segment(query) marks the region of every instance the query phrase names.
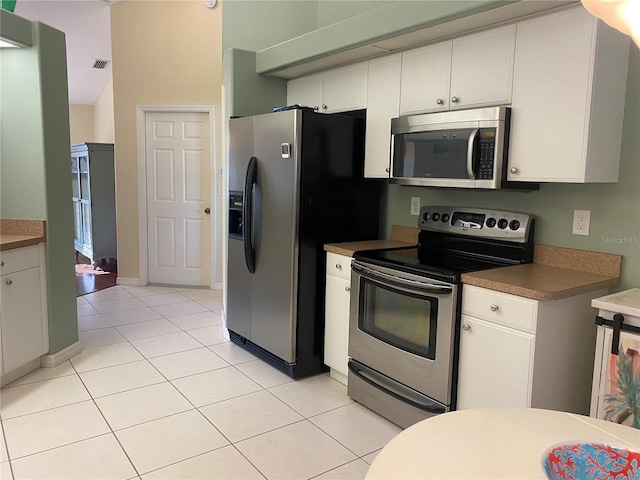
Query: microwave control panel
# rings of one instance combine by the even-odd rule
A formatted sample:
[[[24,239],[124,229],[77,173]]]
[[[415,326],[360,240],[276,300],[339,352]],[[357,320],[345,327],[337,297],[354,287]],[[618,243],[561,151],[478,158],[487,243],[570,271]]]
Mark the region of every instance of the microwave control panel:
[[[422,230],[436,231],[446,233],[463,234],[478,237],[526,242],[529,231],[534,222],[534,218],[526,214],[469,207],[431,206],[423,206],[420,213],[418,226]]]
[[[496,128],[482,128],[479,132],[479,155],[478,166],[475,179],[482,180],[486,179],[491,181],[494,177],[495,149],[495,144]]]

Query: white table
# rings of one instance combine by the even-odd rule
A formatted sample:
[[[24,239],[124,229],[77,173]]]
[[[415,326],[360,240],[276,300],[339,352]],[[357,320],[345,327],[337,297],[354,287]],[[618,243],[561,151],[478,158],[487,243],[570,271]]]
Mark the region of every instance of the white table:
[[[542,455],[553,445],[570,442],[598,442],[640,450],[640,430],[580,415],[547,410],[520,408],[495,408],[462,410],[435,416],[414,425],[400,433],[383,448],[371,465],[365,478],[369,480],[394,479],[512,479],[546,479],[542,466]]]

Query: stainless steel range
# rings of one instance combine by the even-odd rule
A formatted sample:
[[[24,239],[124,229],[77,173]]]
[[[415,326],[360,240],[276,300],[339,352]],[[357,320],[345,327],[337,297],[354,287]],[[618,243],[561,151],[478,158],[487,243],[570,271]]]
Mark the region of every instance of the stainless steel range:
[[[461,288],[460,277],[462,273],[533,262],[534,218],[524,214],[475,208],[431,206],[422,208],[419,220],[419,244],[413,248],[387,249],[357,253],[352,264],[351,305],[349,332],[349,354],[348,393],[354,399],[404,428],[424,419],[456,408],[457,362],[459,340]]]

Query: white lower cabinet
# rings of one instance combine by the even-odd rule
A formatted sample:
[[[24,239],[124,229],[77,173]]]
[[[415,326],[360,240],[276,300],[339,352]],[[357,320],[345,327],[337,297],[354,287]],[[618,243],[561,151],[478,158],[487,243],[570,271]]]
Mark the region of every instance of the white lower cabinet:
[[[326,280],[325,309],[324,363],[331,368],[330,373],[333,378],[345,384],[347,380],[348,346],[348,339],[350,304],[350,282],[351,274],[350,270],[351,258],[349,257],[328,252],[327,257]]]
[[[498,406],[507,407],[524,407],[529,406],[535,336],[530,334],[462,314],[461,324],[464,330],[461,339],[464,354],[460,359],[460,380],[458,402],[458,409],[492,407]]]
[[[553,301],[539,301],[464,284],[463,289],[458,380],[458,409],[494,407],[533,407],[589,414],[596,327],[594,322],[595,310],[590,307],[591,299],[603,294],[602,290]]]
[[[1,255],[0,316],[1,348],[0,353],[2,369],[0,374],[5,375],[37,359],[48,351],[48,335],[46,305],[46,294],[44,276],[44,244],[3,251]]]

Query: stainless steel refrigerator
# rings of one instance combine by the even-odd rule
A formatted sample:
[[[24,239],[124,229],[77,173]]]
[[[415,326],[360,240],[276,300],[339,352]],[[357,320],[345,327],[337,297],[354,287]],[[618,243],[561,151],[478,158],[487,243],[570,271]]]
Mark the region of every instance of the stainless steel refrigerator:
[[[324,304],[325,243],[373,239],[378,237],[379,180],[363,179],[364,145],[364,120],[356,116],[321,114],[309,109],[295,108],[263,115],[231,119],[229,123],[229,230],[227,247],[228,261],[226,317],[231,340],[295,378],[323,371]]]

